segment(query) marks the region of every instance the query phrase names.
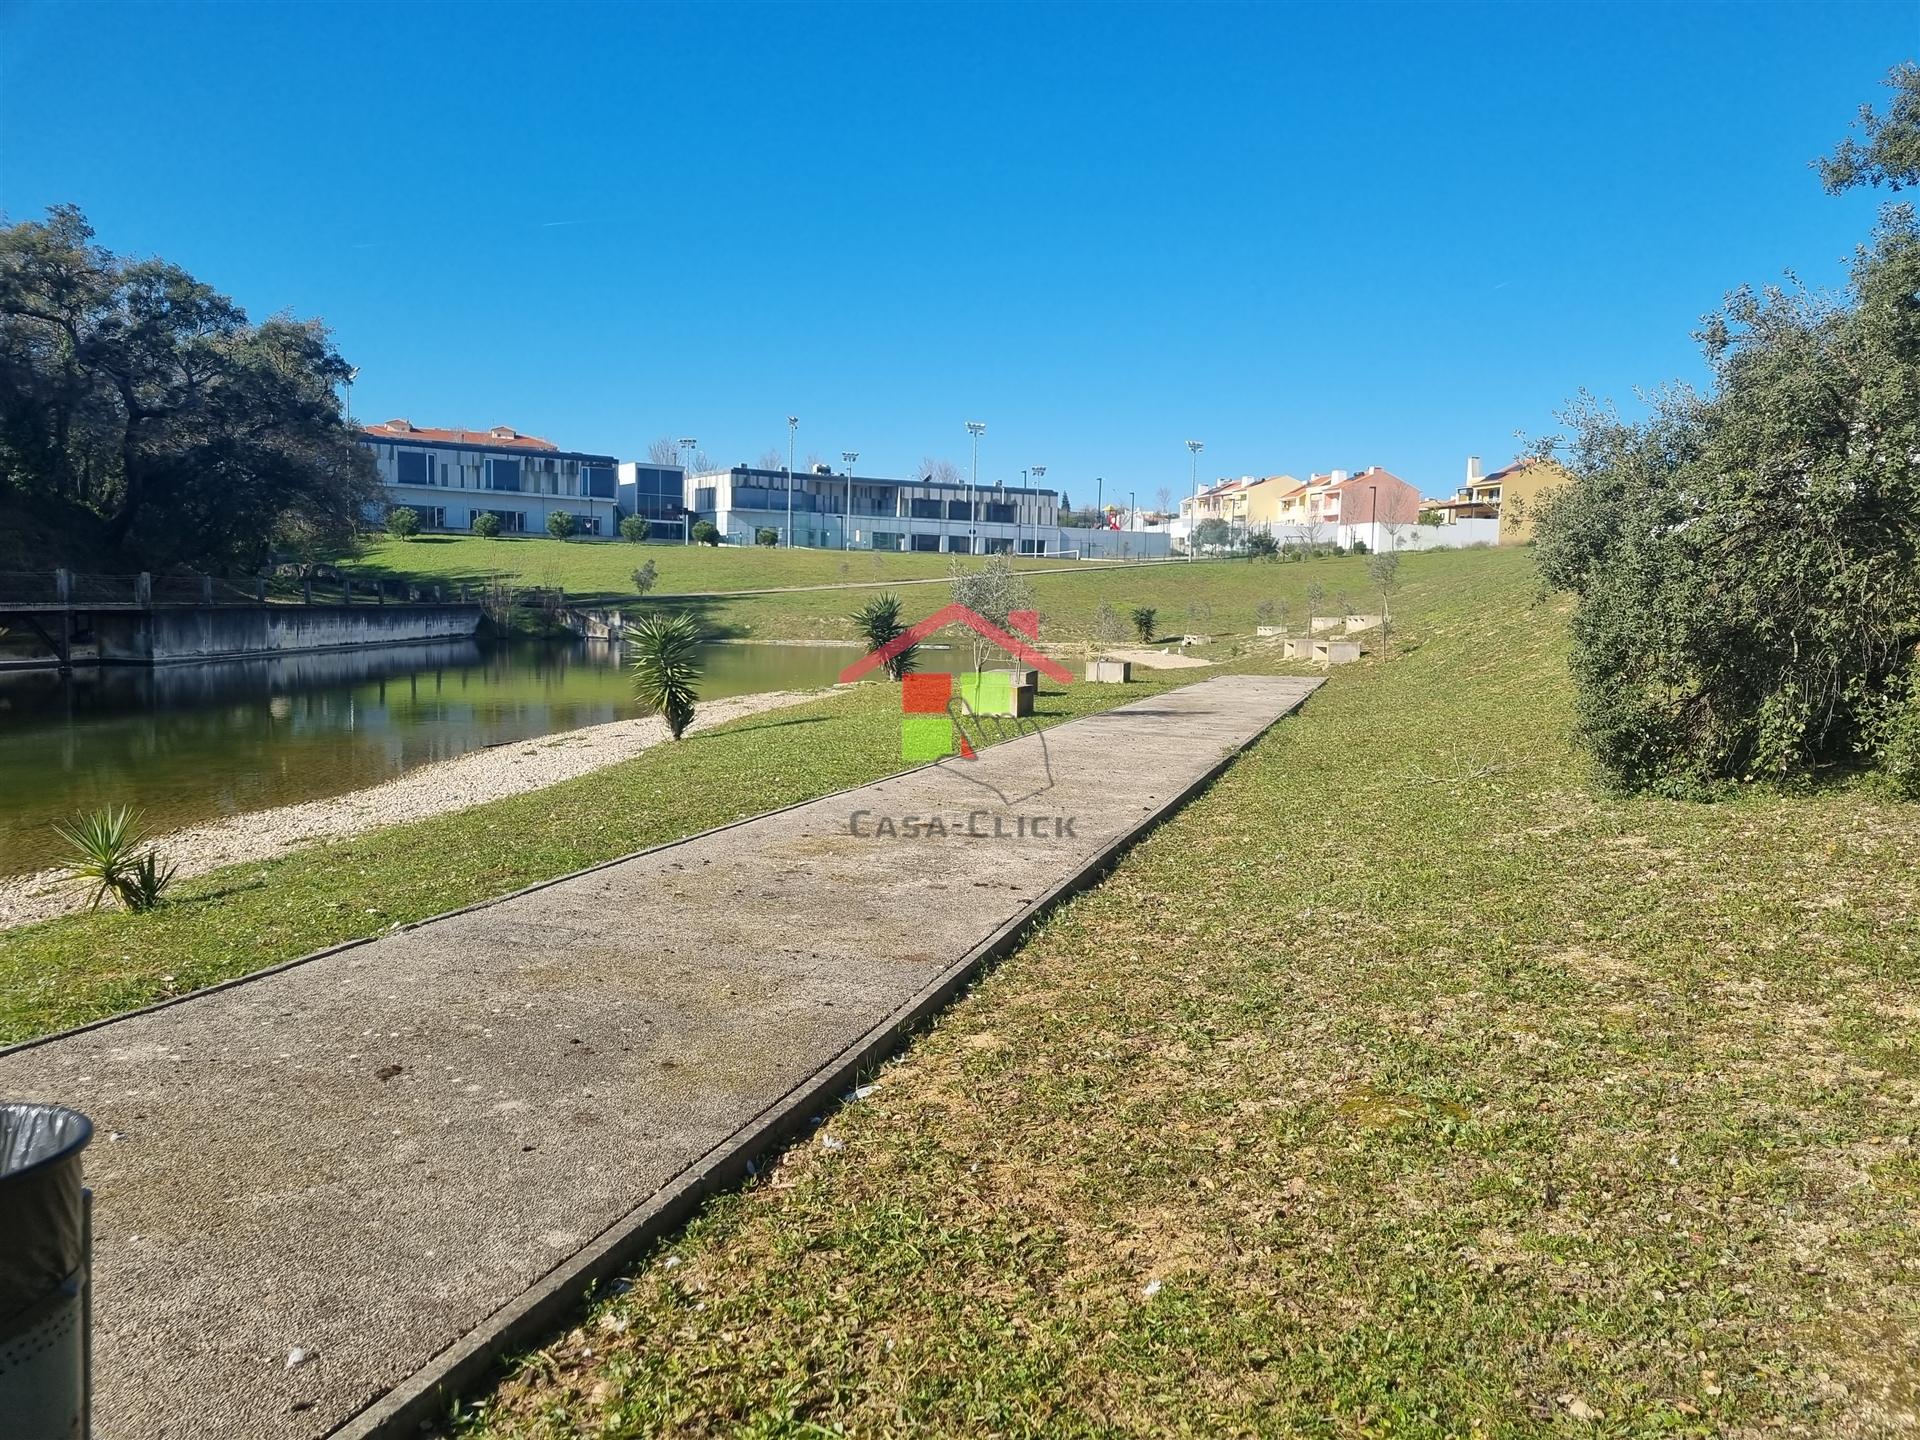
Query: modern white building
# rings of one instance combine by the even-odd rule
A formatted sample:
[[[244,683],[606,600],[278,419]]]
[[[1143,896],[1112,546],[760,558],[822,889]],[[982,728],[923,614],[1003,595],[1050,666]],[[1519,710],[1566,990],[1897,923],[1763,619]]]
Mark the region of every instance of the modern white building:
[[[695,520],[712,522],[729,544],[753,544],[760,529],[773,529],[783,546],[971,554],[1000,553],[1033,554],[1057,553],[1061,547],[1058,491],[1035,488],[895,479],[832,473],[827,467],[793,475],[789,536],[789,495],[786,471],[737,466],[721,471],[686,476],[685,505]]]
[[[477,515],[489,511],[500,519],[502,533],[545,533],[549,514],[560,511],[572,515],[576,534],[610,536],[618,532],[617,460],[610,456],[563,451],[550,442],[500,425],[485,431],[417,427],[404,418],[364,427],[360,441],[373,451],[386,492],[384,506],[368,518],[379,523],[390,509],[405,506],[418,513],[423,531],[468,531]]]

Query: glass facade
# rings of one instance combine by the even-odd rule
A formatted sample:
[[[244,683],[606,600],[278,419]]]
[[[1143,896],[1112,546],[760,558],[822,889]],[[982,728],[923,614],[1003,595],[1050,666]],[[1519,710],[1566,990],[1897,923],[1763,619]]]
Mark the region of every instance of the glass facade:
[[[498,491],[519,491],[521,487],[521,461],[516,458],[489,457],[486,462],[488,482],[486,487]]]

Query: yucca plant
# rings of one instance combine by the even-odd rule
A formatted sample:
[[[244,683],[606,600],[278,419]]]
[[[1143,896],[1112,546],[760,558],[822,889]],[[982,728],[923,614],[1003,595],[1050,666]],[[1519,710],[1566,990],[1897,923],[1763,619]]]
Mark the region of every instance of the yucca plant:
[[[673,739],[679,740],[692,721],[697,699],[696,684],[702,673],[698,663],[699,631],[688,616],[654,614],[642,618],[628,630],[626,643],[632,656],[631,667],[638,699],[666,721]]]
[[[146,911],[159,904],[174,875],[175,866],[161,866],[156,850],[139,853],[143,838],[139,814],[124,806],[110,806],[54,825],[55,832],[70,846],[66,867],[78,878],[92,885],[89,908],[96,908],[110,895],[131,911]]]
[[[896,595],[884,593],[870,600],[850,617],[871,652],[878,652],[898,639],[908,628],[901,622],[901,603]],[[909,645],[883,662],[889,679],[899,680],[917,668],[917,646]]]

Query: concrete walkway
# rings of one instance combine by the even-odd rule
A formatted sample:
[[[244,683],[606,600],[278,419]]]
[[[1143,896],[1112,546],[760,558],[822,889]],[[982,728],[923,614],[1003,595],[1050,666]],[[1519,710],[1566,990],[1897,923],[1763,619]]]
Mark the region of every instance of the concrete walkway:
[[[0,1095],[54,1099],[90,1113],[97,1129],[87,1168],[96,1196],[96,1435],[105,1440],[237,1440],[411,1433],[441,1384],[471,1385],[495,1349],[555,1324],[588,1280],[610,1274],[758,1151],[806,1120],[991,956],[1011,946],[1038,906],[1100,874],[1114,851],[1193,791],[1320,682],[1229,675],[989,748],[978,762],[929,767],[700,836],[121,1019],[0,1053]]]

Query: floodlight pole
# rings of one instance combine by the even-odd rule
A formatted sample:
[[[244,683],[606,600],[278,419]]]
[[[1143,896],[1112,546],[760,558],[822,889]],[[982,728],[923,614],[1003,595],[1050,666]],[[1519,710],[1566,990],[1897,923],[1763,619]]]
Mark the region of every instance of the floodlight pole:
[[[842,451],[842,458],[846,465],[847,499],[846,515],[843,524],[842,550],[850,549],[851,511],[853,468],[858,458],[858,452]]]
[[[1197,471],[1197,458],[1204,448],[1204,442],[1190,439],[1185,442],[1192,457],[1192,511],[1189,534],[1189,548],[1188,561],[1192,563],[1197,545],[1197,529],[1199,521]]]
[[[969,555],[974,554],[976,529],[975,510],[978,479],[978,461],[979,439],[987,428],[985,422],[968,421],[965,426],[972,438],[972,468],[968,494],[969,522]]]
[[[787,421],[789,428],[789,451],[786,475],[788,517],[785,544],[790,550],[793,545],[793,464],[795,435],[799,421],[797,416],[789,415]]]

